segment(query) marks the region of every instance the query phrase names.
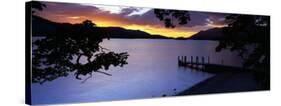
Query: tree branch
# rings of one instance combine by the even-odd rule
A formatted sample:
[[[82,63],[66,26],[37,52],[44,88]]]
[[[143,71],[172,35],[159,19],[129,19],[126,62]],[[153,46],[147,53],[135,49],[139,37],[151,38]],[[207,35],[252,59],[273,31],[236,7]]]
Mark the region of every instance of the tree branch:
[[[79,62],[82,55],[83,54],[79,54],[76,61],[76,64],[81,64]]]
[[[86,82],[88,79],[92,77],[92,74],[90,74],[90,76],[86,78],[86,79],[81,82],[82,84]]]
[[[105,50],[110,51],[110,50],[99,45],[99,49],[100,48],[103,53],[104,51]]]
[[[111,76],[113,75],[105,72],[99,71],[93,71],[96,72],[100,73],[110,76]]]

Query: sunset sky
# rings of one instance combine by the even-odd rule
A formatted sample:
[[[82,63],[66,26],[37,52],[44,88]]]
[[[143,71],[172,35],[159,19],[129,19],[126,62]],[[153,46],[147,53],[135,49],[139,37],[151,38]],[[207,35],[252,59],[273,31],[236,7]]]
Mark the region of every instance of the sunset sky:
[[[172,28],[165,28],[164,23],[156,18],[152,8],[147,8],[130,7],[122,6],[112,6],[104,5],[82,4],[63,3],[45,2],[41,2],[48,6],[42,10],[44,11],[36,12],[36,15],[43,17],[52,21],[58,22],[79,23],[87,19],[93,21],[97,26],[104,27],[122,27],[127,29],[140,30],[147,32],[151,34],[157,34],[169,37],[189,37],[201,30],[204,30],[217,27],[221,27],[225,26],[224,18],[227,14],[220,13],[198,12],[193,11],[189,11],[190,13],[191,20],[188,24],[171,29]]]

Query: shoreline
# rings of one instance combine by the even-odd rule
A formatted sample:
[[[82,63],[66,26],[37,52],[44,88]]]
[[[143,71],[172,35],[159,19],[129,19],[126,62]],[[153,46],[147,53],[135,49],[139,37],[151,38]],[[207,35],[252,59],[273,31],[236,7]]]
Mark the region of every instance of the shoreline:
[[[175,95],[176,96],[194,95],[203,94],[223,93],[227,93],[240,92],[253,91],[268,90],[270,89],[263,89],[258,85],[254,79],[253,73],[248,71],[242,71],[244,72],[239,71],[237,72],[226,72],[218,73],[212,77],[209,78],[196,84],[193,86]]]

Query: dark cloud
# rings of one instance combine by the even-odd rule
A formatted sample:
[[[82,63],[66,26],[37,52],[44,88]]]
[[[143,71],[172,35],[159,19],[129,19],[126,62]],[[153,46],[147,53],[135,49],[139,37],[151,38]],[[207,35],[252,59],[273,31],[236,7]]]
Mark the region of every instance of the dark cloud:
[[[225,25],[226,24],[225,19],[226,16],[230,14],[220,13],[209,13],[208,12],[210,21],[212,21],[214,25]]]
[[[210,24],[220,25],[224,25],[225,24],[224,19],[224,18],[226,15],[227,14],[217,13],[201,12],[194,11],[190,11],[190,14],[191,20],[186,26],[190,27],[199,26],[204,26]]]
[[[61,15],[63,14],[71,16],[80,15],[86,15],[93,14],[97,12],[98,12],[99,9],[96,7],[84,5],[79,4],[67,3],[62,3],[46,2],[42,2],[48,6],[43,10],[44,12],[45,13],[41,15],[48,14]]]
[[[125,16],[127,16],[132,13],[136,11],[140,11],[136,8],[128,7],[130,8],[126,8],[122,9],[121,13],[120,14],[120,15]]]
[[[147,12],[140,15],[130,15],[131,13],[139,11],[140,8],[135,8],[131,7],[125,8],[122,9],[121,13],[118,14],[114,13],[110,13],[110,11],[106,11],[102,10],[97,7],[90,5],[77,4],[69,3],[60,3],[48,2],[44,2],[47,6],[48,7],[43,10],[43,12],[38,12],[37,14],[41,16],[46,17],[50,19],[55,19],[61,21],[63,21],[65,17],[78,16],[83,18],[84,19],[91,19],[94,17],[100,17],[106,19],[110,19],[121,22],[128,25],[136,24],[139,25],[145,25],[160,26],[164,27],[164,23],[158,20],[155,15],[153,10],[147,11]],[[220,13],[200,12],[194,11],[190,11],[190,13],[191,21],[187,24],[179,27],[196,27],[200,26],[204,27],[209,24],[220,25],[224,25],[224,18],[227,14]]]
[[[202,12],[190,11],[190,13],[191,21],[187,24],[183,26],[187,27],[204,26],[211,23],[210,22],[211,20],[212,24],[219,25],[225,25],[224,18],[226,15],[227,14],[217,13],[212,13]],[[126,17],[130,20],[136,22],[136,23],[141,22],[144,24],[161,25],[163,25],[163,22],[160,21],[156,18],[153,10],[151,10],[141,15],[137,15],[129,17]]]
[[[194,12],[190,11],[190,13],[191,21],[186,25],[189,27],[199,26],[203,26],[207,24],[208,23],[206,19],[209,17],[208,14],[207,14],[200,12]]]
[[[153,10],[149,10],[149,11],[141,15],[134,15],[127,17],[128,19],[129,20],[135,23],[137,23],[145,25],[162,25],[162,22],[157,19],[155,15]]]

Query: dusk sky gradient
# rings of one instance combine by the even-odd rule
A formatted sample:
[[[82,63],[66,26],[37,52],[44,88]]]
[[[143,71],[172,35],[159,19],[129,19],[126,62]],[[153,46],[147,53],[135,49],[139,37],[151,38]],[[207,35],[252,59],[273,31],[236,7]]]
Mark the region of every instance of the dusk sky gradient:
[[[122,27],[127,29],[140,30],[147,32],[151,34],[157,34],[169,37],[189,37],[201,30],[206,30],[212,28],[225,26],[224,17],[228,14],[222,13],[198,12],[194,11],[189,11],[190,13],[191,20],[188,24],[181,26],[177,25],[176,28],[170,29],[172,28],[166,28],[163,22],[158,20],[155,15],[153,9],[149,8],[130,7],[124,6],[95,5],[91,4],[83,4],[63,3],[45,2],[41,2],[48,6],[42,10],[44,11],[39,11],[35,13],[35,14],[47,19],[55,22],[80,23],[87,19],[93,21],[97,26],[104,27]]]

